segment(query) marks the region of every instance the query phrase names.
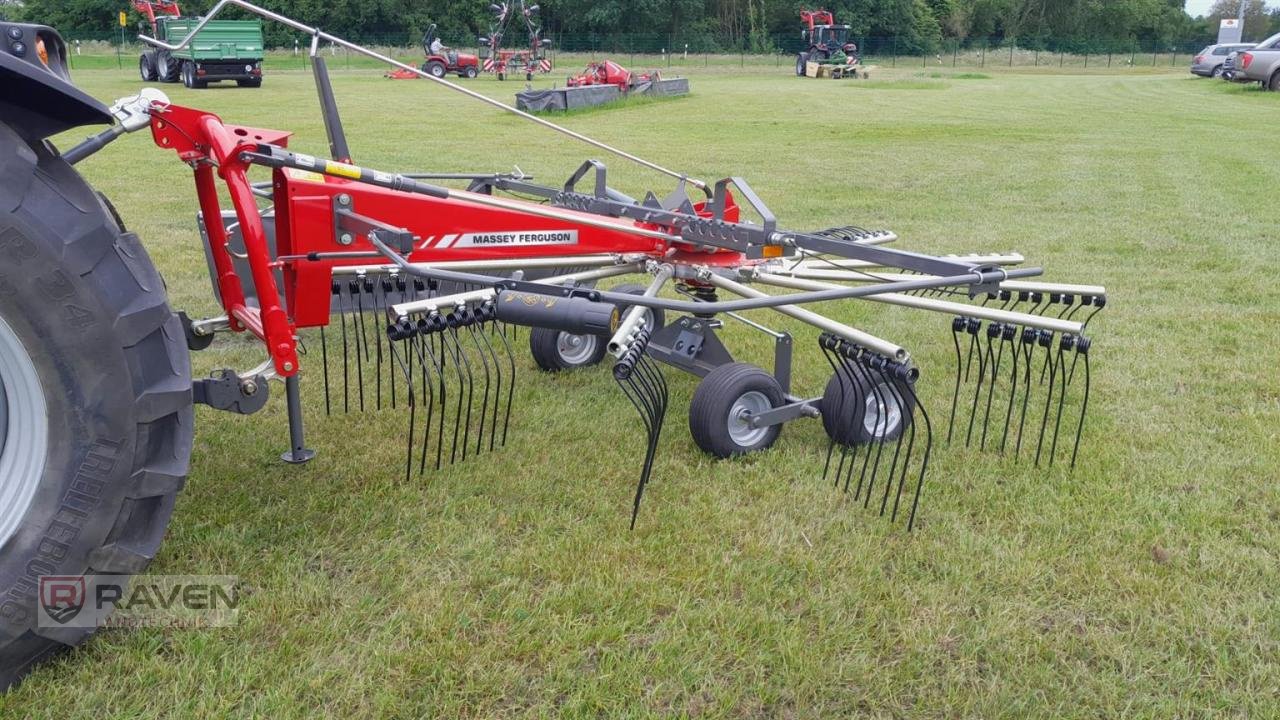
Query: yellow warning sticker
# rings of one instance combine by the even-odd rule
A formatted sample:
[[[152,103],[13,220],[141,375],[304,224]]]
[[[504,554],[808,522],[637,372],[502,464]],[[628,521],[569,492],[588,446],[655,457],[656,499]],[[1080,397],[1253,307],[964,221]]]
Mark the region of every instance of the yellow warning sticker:
[[[331,161],[325,161],[325,171],[327,174],[336,175],[353,179],[359,179],[361,175],[361,169],[355,166],[343,163]]]
[[[291,168],[286,168],[285,172],[291,179],[300,181],[324,183],[324,176],[319,173]]]

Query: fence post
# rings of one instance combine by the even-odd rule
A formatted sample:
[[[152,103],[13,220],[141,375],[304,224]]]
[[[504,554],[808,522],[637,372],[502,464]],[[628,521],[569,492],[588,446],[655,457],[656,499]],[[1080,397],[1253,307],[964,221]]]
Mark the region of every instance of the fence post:
[[[1107,68],[1111,68],[1112,58],[1112,52],[1109,51],[1108,54],[1107,64]]]
[[[1014,60],[1014,51],[1015,47],[1012,43],[1010,47],[1009,63],[1009,67],[1012,68]]]
[[[1153,56],[1152,67],[1155,67],[1157,63],[1158,50],[1154,51],[1153,52]]]
[[[959,42],[958,39],[953,47],[953,68],[957,67],[956,66],[958,55],[958,48]]]
[[[1038,48],[1035,51],[1034,63],[1033,65],[1034,67],[1038,67],[1038,57],[1040,52]]]
[[[1060,50],[1060,68],[1064,66],[1065,52],[1065,51]]]
[[[1086,52],[1084,62],[1084,67],[1086,70],[1088,66],[1089,54],[1090,53]]]
[[[985,43],[981,49],[980,60],[980,67],[985,68],[985,51],[986,47]]]
[[[892,60],[891,67],[896,67],[896,38],[894,36],[892,46]]]

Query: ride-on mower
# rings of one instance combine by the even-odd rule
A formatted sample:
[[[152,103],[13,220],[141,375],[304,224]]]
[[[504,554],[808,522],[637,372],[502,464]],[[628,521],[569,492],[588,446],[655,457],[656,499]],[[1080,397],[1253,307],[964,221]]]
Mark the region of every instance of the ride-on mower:
[[[397,410],[406,414],[405,481],[501,447],[521,423],[513,408],[522,362],[515,359],[516,328],[524,325],[534,366],[549,372],[586,368],[612,357],[611,374],[641,420],[643,459],[629,509],[634,529],[669,407],[664,365],[700,378],[689,409],[688,426],[697,446],[718,459],[764,450],[777,442],[784,423],[817,417],[828,437],[822,476],[862,507],[913,528],[933,447],[934,421],[915,390],[920,374],[907,348],[812,310],[815,304],[860,300],[943,315],[952,335],[957,363],[946,437],[1040,464],[1076,462],[1091,387],[1088,323],[1107,301],[1105,288],[1031,280],[1042,273],[1015,254],[935,256],[893,248],[894,233],[848,226],[808,232],[783,225],[742,177],[707,182],[593,139],[242,0],[222,0],[177,43],[142,36],[153,47],[177,52],[226,7],[236,6],[310,35],[313,67],[331,158],[291,152],[287,131],[234,125],[207,111],[176,105],[152,88],[106,107],[70,84],[63,41],[48,27],[0,23],[0,82],[16,91],[0,95],[0,647],[0,682],[11,684],[36,661],[84,639],[93,630],[37,620],[71,600],[39,596],[42,577],[139,573],[154,556],[189,468],[194,404],[249,415],[267,403],[269,381],[283,380],[291,433],[287,462],[308,462],[300,400],[305,335],[308,385],[324,388],[326,413]],[[544,185],[521,173],[407,174],[355,165],[321,54],[321,41],[369,56],[673,179],[671,192],[633,197],[610,185],[605,164],[589,159],[562,184]],[[142,242],[73,168],[108,144],[139,129],[192,170],[203,235],[222,314],[205,319],[174,312]],[[220,333],[243,333],[261,340],[265,362],[250,370],[227,369],[193,382],[188,353],[209,347]],[[770,338],[775,360],[770,370],[736,360],[726,345],[732,323]],[[831,372],[823,389],[795,388],[791,372],[795,344],[817,348]],[[111,126],[60,153],[46,139],[71,128],[97,123]],[[768,326],[766,308],[813,328],[803,339]],[[600,281],[631,276],[642,282],[602,288]],[[269,171],[269,181],[252,182],[250,170]],[[626,437],[622,422],[609,437]]]
[[[420,69],[424,72],[437,78],[442,78],[452,72],[460,77],[475,78],[478,74],[480,65],[478,56],[459,52],[454,49],[441,44],[437,36],[437,25],[433,22],[424,34],[422,44],[426,57]],[[396,69],[386,72],[384,76],[393,79],[418,79],[418,73]]]

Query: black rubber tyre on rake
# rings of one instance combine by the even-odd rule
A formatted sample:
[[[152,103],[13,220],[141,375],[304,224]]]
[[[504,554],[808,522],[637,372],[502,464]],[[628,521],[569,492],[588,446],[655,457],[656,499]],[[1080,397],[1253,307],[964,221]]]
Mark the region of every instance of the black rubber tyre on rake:
[[[541,370],[552,372],[574,369],[596,365],[602,360],[607,350],[607,339],[594,335],[577,335],[557,330],[534,327],[530,333],[530,348],[534,361]]]
[[[704,451],[718,458],[726,458],[766,449],[774,443],[780,434],[781,424],[752,429],[748,424],[750,416],[783,405],[785,398],[781,386],[773,376],[761,368],[747,363],[730,363],[716,368],[706,375],[696,389],[690,404],[689,415],[690,432],[696,444]]]
[[[910,426],[914,413],[915,395],[907,389],[902,380],[884,377],[871,378],[862,374],[835,373],[831,377],[825,389],[820,408],[824,428],[829,438],[845,446],[895,440]]]
[[[532,328],[530,334],[530,351],[536,365],[544,371],[555,372],[592,366],[602,361],[607,352],[607,338],[590,335],[576,335],[562,331],[543,328]],[[661,309],[652,309],[646,322],[650,334],[663,325],[664,315]],[[623,284],[611,289],[611,292],[640,295],[645,292],[647,286],[636,284]],[[619,308],[619,318],[625,315],[629,305],[623,305]]]
[[[190,366],[180,319],[169,308],[163,283],[135,234],[123,231],[106,204],[67,163],[40,143],[30,143],[0,122],[0,356],[0,468],[5,492],[0,495],[0,689],[13,685],[39,660],[83,641],[94,630],[38,621],[40,576],[98,573],[131,575],[141,572],[155,555],[188,472],[193,430]]]
[[[652,336],[655,331],[665,326],[665,312],[660,308],[649,308],[649,316],[646,320],[646,328]],[[609,290],[611,292],[641,296],[646,292],[647,286],[640,284],[628,283],[619,285]],[[625,316],[631,305],[622,304],[618,306],[619,315],[620,319]]]

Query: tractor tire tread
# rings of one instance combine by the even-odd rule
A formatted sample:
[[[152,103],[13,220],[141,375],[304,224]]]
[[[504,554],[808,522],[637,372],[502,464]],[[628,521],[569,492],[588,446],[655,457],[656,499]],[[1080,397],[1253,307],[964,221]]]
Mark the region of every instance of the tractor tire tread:
[[[109,420],[135,430],[119,442],[132,453],[121,457],[124,483],[105,492],[69,551],[55,566],[60,575],[99,571],[131,573],[142,571],[156,554],[188,472],[193,442],[194,415],[191,398],[191,368],[180,321],[167,305],[164,284],[135,235],[124,232],[106,204],[93,200],[94,192],[66,162],[48,149],[31,145],[7,156],[3,146],[22,142],[12,129],[0,124],[0,172],[31,172],[36,180],[0,212],[0,235],[10,231],[41,255],[43,267],[53,267],[54,293],[64,281],[69,293],[92,298],[96,306],[82,311],[108,323],[91,325],[92,332],[113,338],[97,361],[110,373],[103,381],[124,383],[103,398],[130,397],[134,401],[112,409],[122,416]],[[35,621],[37,599],[34,584],[21,577],[0,577],[0,599],[11,613],[0,624],[0,690],[16,684],[38,662],[89,637],[91,628],[40,628]],[[46,323],[51,353],[56,352],[75,323],[71,321]],[[84,446],[72,444],[65,451],[78,458]],[[0,552],[0,560],[11,566],[22,557],[7,558]],[[15,158],[32,160],[28,168],[11,161]],[[60,482],[46,477],[42,487]],[[90,439],[76,437],[74,443],[87,443]],[[123,369],[118,378],[110,368]]]

